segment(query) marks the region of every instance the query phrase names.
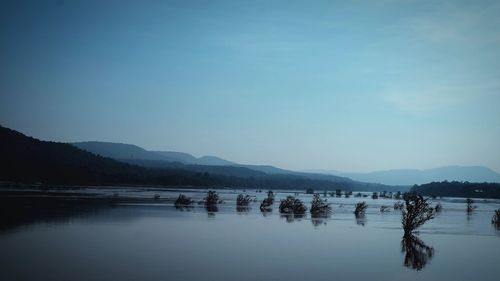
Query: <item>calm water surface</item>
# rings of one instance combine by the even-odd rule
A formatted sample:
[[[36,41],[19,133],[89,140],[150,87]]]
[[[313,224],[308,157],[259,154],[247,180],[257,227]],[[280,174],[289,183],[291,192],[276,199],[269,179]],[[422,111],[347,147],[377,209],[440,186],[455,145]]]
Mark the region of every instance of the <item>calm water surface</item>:
[[[215,212],[208,212],[201,206],[185,209],[177,209],[172,205],[180,190],[120,189],[81,189],[58,191],[0,192],[3,222],[0,227],[0,280],[362,280],[500,280],[500,232],[491,225],[493,210],[500,207],[499,200],[476,200],[477,209],[471,214],[466,214],[464,198],[438,198],[445,209],[422,228],[416,240],[403,242],[399,211],[380,212],[380,205],[392,206],[395,200],[386,199],[326,197],[333,208],[333,213],[329,218],[313,219],[310,215],[300,218],[280,216],[276,202],[271,213],[260,213],[258,202],[253,203],[249,209],[236,210],[235,199],[240,190],[218,190],[224,201]],[[369,206],[365,218],[356,219],[352,213],[354,204],[359,201],[366,201]],[[199,200],[203,197],[204,191],[191,190],[181,192]],[[299,197],[309,205],[312,195],[300,194]],[[265,193],[246,192],[260,199],[265,198]],[[277,193],[277,201],[291,193],[283,191]],[[154,194],[160,194],[160,200],[152,200]]]

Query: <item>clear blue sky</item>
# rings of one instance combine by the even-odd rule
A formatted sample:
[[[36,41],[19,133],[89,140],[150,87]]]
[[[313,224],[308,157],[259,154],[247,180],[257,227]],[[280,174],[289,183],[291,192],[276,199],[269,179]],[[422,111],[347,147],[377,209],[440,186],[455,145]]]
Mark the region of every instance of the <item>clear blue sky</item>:
[[[149,149],[183,151],[197,155],[216,155],[239,163],[269,164],[292,169],[314,168],[359,171],[399,168],[430,168],[445,165],[485,165],[500,172],[500,1],[234,1],[59,1],[1,1],[0,9],[0,124],[44,140],[71,141],[95,140],[130,143]]]

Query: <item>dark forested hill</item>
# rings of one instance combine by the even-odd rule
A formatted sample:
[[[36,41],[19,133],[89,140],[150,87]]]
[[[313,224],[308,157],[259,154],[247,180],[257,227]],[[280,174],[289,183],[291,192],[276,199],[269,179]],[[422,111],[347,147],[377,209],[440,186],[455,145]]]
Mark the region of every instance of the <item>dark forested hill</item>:
[[[442,182],[433,182],[425,184],[413,186],[410,191],[426,196],[437,196],[460,197],[483,198],[500,198],[500,183],[476,183],[464,182],[452,181],[453,182],[444,181]]]
[[[356,189],[365,190],[369,188],[383,190],[385,186],[356,182],[349,179],[337,178],[334,182],[327,177],[319,178],[311,178],[307,176],[283,174],[268,174],[243,167],[223,167],[192,165],[184,165],[180,163],[168,164],[163,161],[148,163],[149,168],[136,166],[133,161],[145,161],[143,160],[128,160],[133,164],[121,162],[82,150],[70,144],[45,141],[26,136],[16,131],[0,126],[0,181],[6,181],[28,183],[79,185],[145,185],[214,187],[214,186],[262,188],[300,189],[313,188],[318,190],[345,189]]]

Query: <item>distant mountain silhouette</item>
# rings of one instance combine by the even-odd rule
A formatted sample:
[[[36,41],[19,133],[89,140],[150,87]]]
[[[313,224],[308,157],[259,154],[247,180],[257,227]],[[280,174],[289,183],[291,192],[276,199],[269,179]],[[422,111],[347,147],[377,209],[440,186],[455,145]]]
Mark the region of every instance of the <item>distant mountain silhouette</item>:
[[[168,151],[149,151],[135,145],[129,144],[105,142],[93,141],[86,142],[76,142],[71,144],[83,150],[106,157],[115,159],[138,160],[151,160],[156,161],[177,162],[185,164],[222,166],[227,165],[235,165],[237,164],[215,156],[205,156],[197,158],[190,154],[182,152]]]
[[[270,174],[240,166],[186,165],[177,161],[169,162],[164,159],[173,159],[163,155],[148,151],[134,145],[120,144],[95,145],[99,142],[78,143],[78,145],[105,155],[112,155],[116,157],[132,157],[118,161],[80,149],[75,145],[55,142],[43,141],[24,135],[16,131],[0,126],[0,181],[23,183],[29,183],[75,185],[135,185],[221,187],[299,189],[313,188],[319,191],[339,189],[350,190],[384,190],[387,186],[356,182],[349,179],[333,176],[298,173],[284,174]]]
[[[182,152],[164,151],[148,151],[135,145],[117,143],[97,142],[78,142],[72,144],[87,151],[103,156],[112,158],[116,160],[144,167],[155,168],[177,168],[191,171],[206,172],[220,175],[244,177],[250,176],[271,175],[282,178],[286,176],[296,176],[316,180],[327,181],[352,185],[356,185],[359,191],[387,190],[388,191],[406,191],[410,186],[404,187],[398,186],[394,187],[355,182],[349,178],[345,177],[315,173],[310,173],[298,172],[282,169],[268,165],[258,165],[240,164],[217,157],[213,156],[205,156],[197,158],[190,154]]]
[[[170,158],[170,162],[178,162],[186,164],[193,164],[197,163],[198,159],[192,155],[187,153],[170,151],[150,151],[165,157],[162,161],[169,161]],[[145,160],[154,160],[156,159],[151,159],[145,158]]]
[[[379,183],[389,185],[407,185],[422,184],[431,182],[452,181],[486,182],[500,182],[500,174],[488,168],[480,166],[447,166],[431,169],[420,170],[414,169],[403,169],[380,171],[365,173],[344,173],[336,171],[318,170],[308,170],[322,173],[348,177],[354,180],[368,182]]]
[[[196,164],[203,165],[215,165],[220,166],[235,165],[236,163],[231,162],[221,158],[214,156],[204,156],[199,158],[198,157]]]

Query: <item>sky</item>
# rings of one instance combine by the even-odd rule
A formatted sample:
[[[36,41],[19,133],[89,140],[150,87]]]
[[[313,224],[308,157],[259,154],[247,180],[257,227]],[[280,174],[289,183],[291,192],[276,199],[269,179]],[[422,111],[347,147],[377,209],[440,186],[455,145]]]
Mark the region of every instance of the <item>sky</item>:
[[[327,169],[356,172],[404,168],[424,169],[448,165],[483,165],[500,172],[500,1],[290,1],[65,1],[0,1],[0,124],[40,139],[66,142],[94,140],[135,144],[147,149],[189,152],[195,156],[214,155],[240,163],[273,165],[289,169]]]

